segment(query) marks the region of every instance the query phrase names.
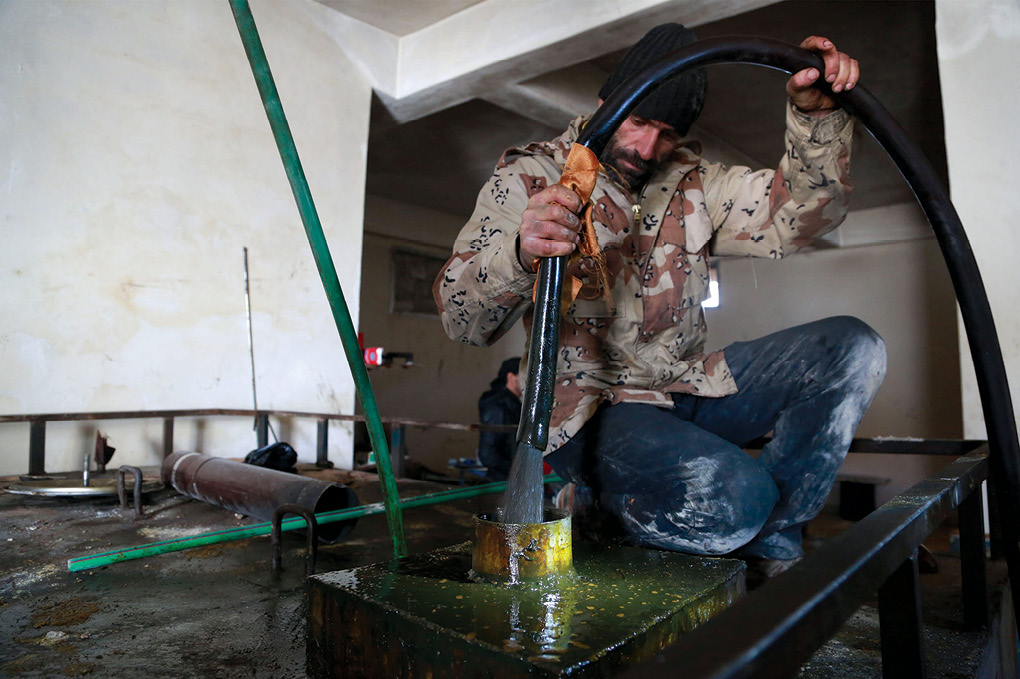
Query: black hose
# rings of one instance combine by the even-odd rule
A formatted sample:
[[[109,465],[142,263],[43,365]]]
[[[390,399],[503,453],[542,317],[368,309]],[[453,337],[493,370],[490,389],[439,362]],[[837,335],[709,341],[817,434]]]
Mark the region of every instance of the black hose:
[[[1020,550],[1017,521],[1020,512],[1020,449],[1007,377],[990,307],[977,264],[957,212],[929,162],[880,103],[863,87],[857,84],[852,90],[828,94],[859,120],[887,152],[915,194],[934,231],[950,272],[970,346],[989,440],[991,477],[1006,505],[1000,511],[1014,610],[1020,612]],[[656,61],[623,83],[596,112],[577,140],[600,156],[616,129],[643,98],[666,80],[692,68],[721,63],[748,63],[793,73],[813,66],[824,74],[824,63],[818,55],[801,48],[775,40],[741,37],[722,37],[695,42]],[[566,257],[543,259],[540,266],[535,315],[533,321],[524,408],[519,436],[528,434],[530,444],[540,449],[546,448],[555,376],[559,326],[558,301]]]
[[[530,337],[527,379],[525,383],[522,401],[522,412],[518,430],[517,441],[543,452],[547,446],[553,400],[554,384],[557,361],[561,292],[568,256],[542,258],[539,268],[536,297]]]

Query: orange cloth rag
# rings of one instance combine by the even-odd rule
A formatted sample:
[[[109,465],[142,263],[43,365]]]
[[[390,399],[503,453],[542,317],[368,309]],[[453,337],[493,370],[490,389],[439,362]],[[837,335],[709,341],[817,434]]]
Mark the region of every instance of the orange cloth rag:
[[[558,183],[574,191],[582,200],[580,239],[576,249],[568,258],[568,268],[584,257],[590,257],[594,266],[594,273],[599,291],[611,306],[611,301],[605,257],[598,243],[593,223],[593,204],[590,199],[596,184],[599,168],[599,161],[594,152],[582,145],[574,143],[568,155],[563,171]],[[583,283],[576,276],[565,276],[561,297],[561,314],[565,314],[579,294]],[[536,259],[534,269],[538,269],[539,260]]]

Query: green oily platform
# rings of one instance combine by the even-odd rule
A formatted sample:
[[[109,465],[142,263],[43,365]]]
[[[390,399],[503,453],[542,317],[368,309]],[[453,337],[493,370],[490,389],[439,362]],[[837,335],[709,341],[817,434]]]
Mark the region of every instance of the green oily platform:
[[[574,544],[575,576],[541,586],[502,588],[470,581],[471,547],[470,542],[406,559],[309,577],[308,670],[313,678],[474,677],[604,677],[624,665],[644,660],[729,605],[745,591],[743,562],[632,548]]]

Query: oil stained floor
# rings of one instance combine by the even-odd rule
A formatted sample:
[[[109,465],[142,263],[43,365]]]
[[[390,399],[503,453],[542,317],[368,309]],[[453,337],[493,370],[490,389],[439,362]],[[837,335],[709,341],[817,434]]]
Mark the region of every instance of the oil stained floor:
[[[271,574],[269,537],[224,543],[74,573],[67,572],[67,559],[108,550],[250,524],[256,522],[167,490],[146,495],[143,517],[135,519],[132,511],[122,511],[114,500],[58,500],[0,493],[0,677],[41,678],[80,676],[157,679],[261,678],[274,679],[305,677],[305,634],[304,539],[292,533],[284,534],[283,571],[278,577]],[[471,500],[415,509],[403,513],[410,554],[425,552],[467,540],[475,512],[491,510],[496,496],[485,496]],[[347,540],[335,545],[319,547],[317,572],[341,570],[389,559],[393,551],[383,516],[363,517]],[[329,471],[312,475],[342,477],[365,504],[380,499],[376,476]],[[442,488],[435,484],[401,480],[400,494],[409,496]]]
[[[230,512],[163,490],[147,496],[144,516],[138,519],[109,500],[66,501],[0,494],[0,677],[24,678],[97,677],[160,679],[301,679],[306,678],[304,540],[285,533],[282,575],[270,573],[269,539],[264,537],[168,554],[77,573],[67,572],[67,559],[97,552],[254,523]],[[930,679],[971,677],[984,640],[961,631],[955,558],[940,557],[946,575],[922,575],[926,623],[935,655],[929,662]],[[486,496],[466,501],[409,510],[403,513],[410,554],[421,554],[464,542],[471,535],[473,514],[493,509],[497,496]],[[857,616],[864,622],[850,626],[812,659],[803,677],[879,677],[877,632],[866,605]],[[346,541],[320,549],[317,572],[342,571],[387,560],[393,551],[383,516],[363,518]],[[342,480],[356,490],[363,504],[380,498],[376,477],[331,471],[314,474]],[[436,490],[436,485],[402,480],[399,491],[405,496]],[[1002,563],[990,567],[990,578],[1001,587]]]

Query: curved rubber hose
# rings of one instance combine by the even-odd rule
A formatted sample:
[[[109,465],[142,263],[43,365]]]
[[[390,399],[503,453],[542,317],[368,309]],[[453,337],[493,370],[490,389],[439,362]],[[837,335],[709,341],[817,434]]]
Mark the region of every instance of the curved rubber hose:
[[[518,441],[540,451],[546,450],[553,400],[554,383],[557,361],[561,293],[568,256],[543,258],[539,265],[537,289],[529,344],[528,371],[522,401],[522,413],[518,428]]]
[[[1000,513],[1015,612],[1020,610],[1020,549],[1018,545],[1017,518],[1020,514],[1020,447],[1007,378],[993,317],[977,264],[958,214],[929,162],[881,104],[863,87],[856,85],[852,90],[829,94],[864,125],[893,160],[915,194],[934,231],[950,272],[970,346],[989,440],[992,477],[1007,505]],[[577,140],[600,156],[609,140],[632,109],[650,92],[671,77],[689,69],[717,63],[749,63],[793,73],[812,66],[824,72],[822,58],[802,48],[774,40],[739,37],[722,37],[697,42],[674,52],[644,68],[620,86],[596,112]],[[533,323],[523,417],[527,417],[535,447],[546,447],[555,375],[559,325],[558,298],[562,283],[565,257],[545,259],[541,262],[535,314]]]

